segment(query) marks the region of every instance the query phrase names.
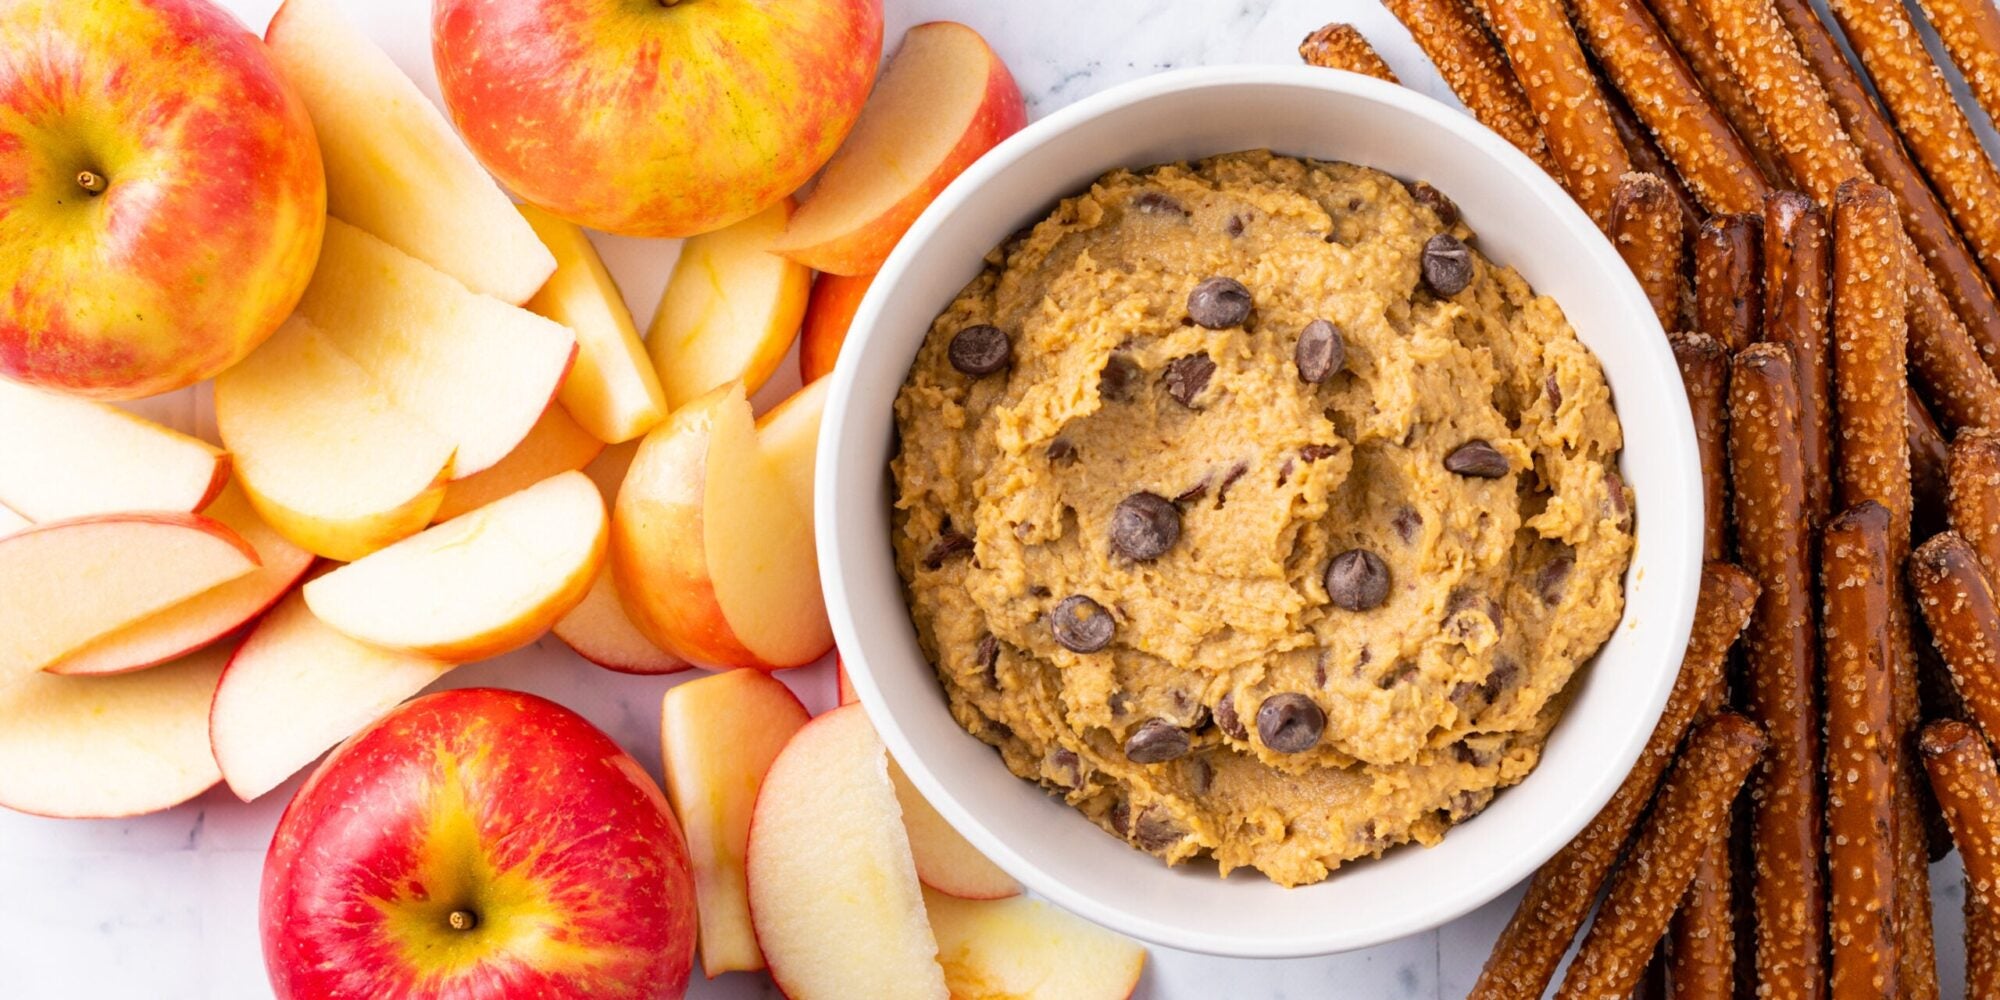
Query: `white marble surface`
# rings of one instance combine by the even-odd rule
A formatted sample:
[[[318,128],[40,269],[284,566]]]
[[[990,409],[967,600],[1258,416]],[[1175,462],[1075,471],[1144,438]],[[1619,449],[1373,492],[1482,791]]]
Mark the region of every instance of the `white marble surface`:
[[[126,821],[50,821],[0,812],[0,997],[18,1000],[145,997],[160,1000],[228,1000],[269,997],[258,946],[257,890],[262,858],[281,808],[299,782],[297,778],[256,803],[244,804],[220,790],[164,814]],[[959,19],[979,29],[1010,64],[1036,116],[1114,83],[1179,66],[1236,62],[1294,62],[1298,38],[1329,19],[1355,22],[1381,49],[1407,85],[1450,101],[1449,94],[1394,21],[1371,0],[886,0],[890,44],[909,25],[932,19]],[[1308,960],[1247,962],[1153,949],[1138,996],[1147,1000],[1300,1000],[1306,998],[1429,1000],[1463,997],[1514,902],[1513,893],[1440,930],[1356,953]],[[440,686],[495,685],[545,694],[584,713],[658,774],[657,705],[671,678],[634,678],[595,669],[552,638],[500,660],[457,671]],[[429,4],[418,0],[349,0],[355,15],[433,95],[427,26]],[[672,243],[603,238],[599,241],[641,321],[649,315],[676,254]],[[1959,896],[1955,859],[1935,871],[1948,997],[1963,995],[1956,937]],[[761,975],[734,974],[692,987],[696,999],[777,996]],[[155,417],[208,431],[200,395],[181,394],[145,404]],[[832,701],[832,673],[824,665],[784,675],[816,710]],[[260,32],[279,0],[221,0]],[[767,389],[766,399],[790,390],[794,380]]]

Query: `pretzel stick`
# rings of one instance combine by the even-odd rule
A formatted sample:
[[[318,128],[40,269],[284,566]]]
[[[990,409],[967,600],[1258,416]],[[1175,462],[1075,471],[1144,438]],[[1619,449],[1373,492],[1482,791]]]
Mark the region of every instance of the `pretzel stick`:
[[[1625,147],[1635,173],[1652,174],[1666,182],[1680,209],[1682,220],[1680,228],[1684,236],[1695,231],[1707,214],[1683,184],[1677,171],[1660,151],[1622,97],[1607,81],[1601,81],[1600,89],[1621,143]]]
[[[2000,11],[1988,0],[1919,0],[1929,21],[1960,70],[1972,92],[1990,118],[2000,122]]]
[[[1991,280],[2000,281],[2000,173],[1981,148],[1972,127],[1922,43],[1917,28],[1903,4],[1869,0],[1830,0],[1829,7],[1867,70],[1915,160],[1928,177]]]
[[[1725,349],[1733,353],[1760,339],[1763,298],[1761,286],[1761,218],[1753,214],[1711,217],[1701,228],[1695,240],[1694,260],[1695,328],[1715,338]]]
[[[1978,732],[1962,722],[1947,720],[1928,725],[1919,744],[1935,792],[1962,858],[1966,875],[1968,997],[1987,998],[2000,994],[2000,929],[1994,926],[1995,907],[2000,907],[2000,783],[1989,748]]]
[[[1345,70],[1358,73],[1396,84],[1400,81],[1368,40],[1352,24],[1330,23],[1311,33],[1302,40],[1298,48],[1302,60],[1315,67]]]
[[[1895,192],[1906,230],[1938,287],[1991,364],[2000,359],[2000,302],[1931,188],[1909,156],[1902,141],[1881,114],[1869,90],[1807,0],[1774,0],[1776,9],[1797,42],[1802,57],[1816,75],[1864,163],[1876,179]],[[1829,202],[1832,192],[1814,190],[1815,197]],[[1929,334],[1921,325],[1916,331],[1919,343]]]
[[[1735,356],[1730,388],[1730,454],[1736,497],[1734,516],[1740,559],[1762,589],[1747,640],[1747,666],[1743,705],[1771,738],[1771,749],[1752,796],[1753,846],[1752,906],[1756,917],[1758,990],[1765,996],[1818,997],[1824,990],[1825,912],[1822,873],[1819,719],[1814,696],[1817,656],[1812,589],[1812,538],[1806,522],[1803,458],[1797,428],[1796,376],[1785,346],[1760,342]]]
[[[1614,86],[1645,125],[1704,207],[1715,213],[1758,212],[1767,183],[1752,153],[1702,87],[1665,33],[1644,7],[1632,0],[1569,0],[1584,39]]]
[[[1839,433],[1838,494],[1843,507],[1874,499],[1888,508],[1892,517],[1890,553],[1899,560],[1909,547],[1909,521],[1912,502],[1906,420],[1906,299],[1904,255],[1892,200],[1887,189],[1864,181],[1850,181],[1839,188],[1835,209],[1834,312],[1834,387]]]
[[[1693,419],[1701,458],[1705,512],[1704,557],[1710,561],[1725,558],[1729,550],[1728,520],[1727,390],[1729,371],[1729,356],[1714,338],[1702,333],[1675,332],[1668,337],[1680,372]]]
[[[1736,947],[1734,874],[1730,846],[1725,835],[1724,841],[1711,845],[1698,861],[1687,893],[1669,925],[1666,948],[1671,996],[1678,1000],[1731,1000],[1734,994],[1737,954]],[[1724,834],[1732,827],[1731,815],[1725,815]]]
[[[1993,591],[1971,545],[1955,532],[1946,531],[1919,546],[1909,562],[1908,573],[1920,610],[1969,714],[1990,739],[2000,731],[2000,611],[1996,611]]]
[[[1821,549],[1823,564],[1826,715],[1827,840],[1829,923],[1833,943],[1829,980],[1834,1000],[1877,998],[1892,994],[1897,970],[1895,801],[1898,755],[1892,689],[1889,614],[1895,595],[1890,546],[1891,512],[1870,499],[1844,511],[1827,524]]]
[[[1913,496],[1912,535],[1925,537],[1947,528],[1949,481],[1950,447],[1936,421],[1915,391],[1906,392],[1906,423],[1911,459],[1911,484]],[[1968,429],[1967,433],[1984,433],[1976,429]]]
[[[2000,429],[2000,378],[1996,378],[1959,318],[1953,314],[1934,285],[1926,281],[1913,281],[1909,289],[1910,366],[1944,423],[1955,429],[1976,426]]]
[[[1583,51],[1558,0],[1474,0],[1497,37],[1539,123],[1558,168],[1557,176],[1601,229],[1608,223],[1612,190],[1618,178],[1632,171],[1631,161],[1620,142]]]
[[[1728,809],[1768,743],[1753,721],[1727,711],[1699,728],[1664,785],[1650,821],[1637,837],[1630,856],[1619,871],[1556,996],[1557,1000],[1620,1000],[1632,994],[1678,901],[1686,892],[1702,854],[1726,844]]]
[[[1501,1000],[1542,994],[1588,913],[1590,906],[1709,692],[1721,684],[1727,652],[1746,623],[1757,598],[1757,586],[1745,572],[1725,563],[1709,563],[1703,571],[1693,630],[1666,707],[1634,767],[1611,798],[1583,831],[1535,873],[1517,910],[1501,934],[1467,1000]]]
[[[1680,307],[1683,282],[1681,270],[1683,254],[1682,215],[1668,184],[1655,174],[1633,173],[1622,177],[1614,190],[1608,235],[1643,288],[1663,328],[1673,327]]]
[[[1825,216],[1811,198],[1797,191],[1777,191],[1766,198],[1764,205],[1763,244],[1764,338],[1788,346],[1799,378],[1801,442],[1808,470],[1827,470],[1833,468],[1829,341],[1829,313],[1831,242]],[[1823,524],[1831,511],[1831,482],[1824,473],[1807,476],[1808,508],[1813,524]]]
[[[1511,143],[1554,176],[1558,168],[1520,85],[1503,54],[1478,19],[1467,0],[1384,0],[1384,5],[1409,31],[1417,44],[1436,67],[1448,86],[1478,121]]]
[[[1964,907],[1967,997],[2000,997],[2000,910],[1984,900],[1980,894],[1973,891],[1967,879]]]
[[[1989,582],[2000,580],[2000,432],[1979,428],[1969,428],[1960,432],[1950,447],[1947,468],[1947,514],[1949,526],[1970,544]]]
[[[1651,0],[1648,4],[1662,29],[1682,56],[1700,85],[1751,152],[1764,178],[1780,183],[1788,177],[1773,140],[1740,82],[1729,69],[1712,42],[1707,24],[1690,0]]]

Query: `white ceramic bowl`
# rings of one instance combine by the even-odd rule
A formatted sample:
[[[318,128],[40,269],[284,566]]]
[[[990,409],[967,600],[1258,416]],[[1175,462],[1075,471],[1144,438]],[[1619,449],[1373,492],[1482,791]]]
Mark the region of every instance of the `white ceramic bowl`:
[[[836,372],[819,443],[816,516],[821,572],[836,639],[855,689],[891,752],[920,790],[961,833],[1028,888],[1095,922],[1161,945],[1231,956],[1282,957],[1346,951],[1429,929],[1487,902],[1546,860],[1593,816],[1628,772],[1662,709],[1690,630],[1700,567],[1702,508],[1696,446],[1675,363],[1644,296],[1613,248],[1564,192],[1525,157],[1462,113],[1408,90],[1351,74],[1300,67],[1226,67],[1167,72],[1108,90],[1037,121],[977,162],[939,197],[896,248],[857,313]],[[1535,773],[1432,848],[1404,847],[1342,869],[1320,884],[1287,890],[1247,872],[1222,880],[1205,860],[1172,869],[1102,832],[1065,804],[1008,773],[995,752],[956,726],[910,622],[890,545],[892,403],[931,321],[979,270],[985,252],[1106,171],[1261,147],[1292,154],[1355,162],[1434,184],[1457,202],[1487,256],[1517,268],[1539,292],[1552,296],[1604,365],[1626,433],[1623,473],[1636,494],[1638,543],[1627,581],[1626,617],[1586,672]]]

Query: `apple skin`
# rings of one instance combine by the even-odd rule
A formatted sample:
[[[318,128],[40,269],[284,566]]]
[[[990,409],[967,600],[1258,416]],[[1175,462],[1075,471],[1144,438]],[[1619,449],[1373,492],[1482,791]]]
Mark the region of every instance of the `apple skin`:
[[[254,35],[207,0],[130,0],[118,3],[24,0],[0,6],[0,111],[0,285],[12,293],[0,303],[0,376],[59,391],[103,399],[136,398],[185,387],[227,368],[259,345],[291,313],[313,271],[325,222],[326,189],[317,140],[306,111]],[[95,172],[105,186],[94,196],[79,184],[81,171]]]
[[[635,237],[678,237],[713,231],[761,211],[799,187],[828,160],[855,122],[874,80],[882,44],[882,0],[435,0],[432,27],[433,56],[445,105],[476,156],[523,199],[580,225]]]
[[[682,998],[691,974],[697,928],[693,876],[681,832],[659,787],[631,757],[582,717],[552,702],[519,692],[473,688],[436,693],[406,703],[332,752],[300,789],[282,816],[264,868],[260,903],[264,956],[274,991],[280,999],[588,996],[608,1000]],[[471,930],[454,930],[448,922],[455,910],[475,916]]]
[[[856,311],[874,279],[874,274],[851,276],[822,273],[814,279],[799,340],[799,363],[802,382],[809,383],[832,372]]]

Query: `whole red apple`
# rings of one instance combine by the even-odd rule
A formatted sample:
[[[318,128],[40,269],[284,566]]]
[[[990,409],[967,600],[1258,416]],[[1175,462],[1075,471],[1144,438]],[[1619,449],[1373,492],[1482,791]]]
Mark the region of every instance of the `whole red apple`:
[[[756,214],[798,188],[826,162],[854,124],[874,79],[882,44],[882,0],[433,0],[433,53],[445,105],[478,158],[522,198],[574,222],[610,232],[649,237],[680,237],[710,231]]]
[[[571,710],[531,695],[489,688],[434,693],[403,705],[335,750],[303,785],[282,816],[264,867],[261,906],[265,960],[276,995],[287,1000],[590,997],[596,1000],[652,1000],[684,996],[697,932],[693,877],[682,836],[659,786],[609,738]]]
[[[0,289],[0,376],[72,393],[102,398],[133,398],[180,388],[220,372],[260,344],[291,312],[312,274],[325,221],[325,183],[318,147],[308,114],[253,35],[207,0],[12,0],[0,4]]]

